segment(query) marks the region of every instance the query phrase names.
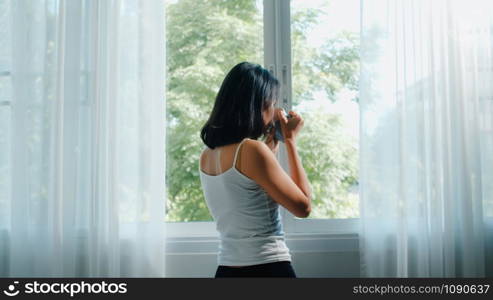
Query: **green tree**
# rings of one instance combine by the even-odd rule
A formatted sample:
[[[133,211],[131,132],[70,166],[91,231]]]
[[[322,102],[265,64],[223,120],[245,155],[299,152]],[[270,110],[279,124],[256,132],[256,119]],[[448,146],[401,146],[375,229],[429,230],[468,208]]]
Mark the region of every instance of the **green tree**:
[[[167,72],[168,77],[167,88],[167,116],[168,120],[167,135],[167,177],[168,211],[167,220],[172,221],[187,221],[212,220],[205,203],[199,179],[198,168],[199,155],[204,146],[199,137],[200,128],[206,121],[214,103],[215,96],[226,73],[236,64],[241,61],[261,62],[263,53],[262,44],[263,38],[262,34],[261,17],[258,13],[255,1],[231,0],[214,1],[196,0],[181,0],[167,6]]]
[[[336,114],[328,114],[321,109],[304,115],[305,125],[298,138],[298,151],[312,188],[312,212],[309,218],[344,218],[357,216],[359,212],[358,199],[355,192],[347,192],[357,184],[358,162],[358,155],[354,140],[345,133],[345,128],[340,116]]]
[[[227,72],[240,61],[263,62],[263,44],[262,13],[258,11],[255,0],[181,0],[167,5],[167,94],[167,203],[167,221],[208,221],[212,220],[206,205],[200,183],[198,169],[199,156],[204,146],[199,136],[200,129],[207,119],[213,105],[217,91]],[[347,188],[356,182],[356,151],[352,142],[343,135],[340,120],[335,116],[327,114],[317,114],[306,118],[304,130],[299,142],[301,155],[313,188],[315,209],[312,215],[320,217],[334,217],[339,211],[354,211],[353,202],[347,202]],[[293,52],[305,54],[293,67],[293,75],[296,79],[293,87],[294,105],[311,100],[313,91],[323,90],[333,102],[336,95],[342,88],[356,89],[357,52],[356,37],[347,34],[327,41],[321,49],[310,49],[305,40],[305,32],[316,23],[321,12],[313,8],[293,13]],[[320,138],[320,131],[329,133],[328,138]],[[318,152],[314,149],[330,149]]]

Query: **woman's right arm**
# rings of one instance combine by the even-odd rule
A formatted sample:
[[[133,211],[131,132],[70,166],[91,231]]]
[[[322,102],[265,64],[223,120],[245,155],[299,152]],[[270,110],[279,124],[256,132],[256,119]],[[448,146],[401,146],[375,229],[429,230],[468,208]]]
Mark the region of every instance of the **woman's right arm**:
[[[303,125],[303,121],[299,115],[291,111],[290,113],[293,117],[288,121],[284,116],[284,112],[279,110],[278,117],[281,121],[281,126],[285,140],[291,177],[288,175],[280,165],[275,156],[270,149],[265,143],[254,141],[248,146],[252,148],[248,152],[252,154],[251,158],[253,161],[251,165],[259,166],[259,168],[247,168],[250,174],[247,174],[255,181],[277,202],[283,206],[296,216],[302,218],[308,217],[311,211],[311,189],[307,177],[296,149],[296,137]]]
[[[281,122],[281,126],[285,140],[288,162],[292,179],[308,198],[311,198],[311,190],[307,176],[300,159],[297,151],[296,144],[296,138],[299,132],[304,125],[304,121],[299,114],[293,111],[288,112],[293,117],[288,121],[284,114],[283,110],[276,111]]]
[[[251,140],[246,146],[251,149],[245,150],[249,152],[248,160],[248,165],[258,167],[252,168],[245,168],[246,175],[259,184],[272,199],[284,207],[297,217],[302,218],[308,217],[311,211],[311,202],[309,188],[307,189],[307,193],[301,189],[307,186],[301,182],[301,187],[294,180],[304,177],[300,174],[294,174],[300,171],[298,167],[292,168],[291,172],[294,176],[289,176],[280,165],[275,156],[268,146],[262,142]]]
[[[286,140],[285,142],[287,153],[289,166],[290,170],[290,174],[292,179],[296,184],[308,198],[311,198],[311,190],[307,176],[303,167],[296,148],[296,142],[293,140]]]

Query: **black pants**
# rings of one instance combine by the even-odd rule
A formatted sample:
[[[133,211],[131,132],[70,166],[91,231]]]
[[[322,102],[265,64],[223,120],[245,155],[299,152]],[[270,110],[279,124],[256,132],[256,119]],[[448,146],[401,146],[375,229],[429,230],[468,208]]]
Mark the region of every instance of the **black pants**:
[[[280,261],[277,262],[255,265],[238,268],[231,267],[220,265],[218,267],[214,278],[229,277],[287,277],[296,278],[296,275],[290,261]]]

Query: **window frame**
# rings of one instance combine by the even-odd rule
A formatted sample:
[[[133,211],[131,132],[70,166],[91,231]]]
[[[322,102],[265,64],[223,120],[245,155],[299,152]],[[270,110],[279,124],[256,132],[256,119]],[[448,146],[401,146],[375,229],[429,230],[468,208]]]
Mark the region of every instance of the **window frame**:
[[[283,108],[287,111],[291,110],[292,106],[291,40],[290,0],[263,0],[264,56],[264,66],[276,76],[281,81],[281,101],[278,102],[277,107]],[[284,231],[287,236],[303,234],[309,235],[316,234],[356,234],[359,232],[360,218],[334,219],[321,219],[299,218],[296,217],[281,205],[280,212]],[[172,238],[187,237],[201,237],[205,236],[214,237],[219,237],[214,221],[196,221],[192,222],[167,222],[167,236]],[[278,160],[285,171],[289,173],[289,169],[285,145],[281,142],[277,156]]]

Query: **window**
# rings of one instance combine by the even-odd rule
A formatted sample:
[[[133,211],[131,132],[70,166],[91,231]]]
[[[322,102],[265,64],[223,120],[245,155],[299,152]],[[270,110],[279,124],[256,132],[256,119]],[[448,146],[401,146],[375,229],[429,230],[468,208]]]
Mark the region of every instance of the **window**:
[[[199,137],[200,129],[206,121],[217,93],[226,73],[240,61],[250,61],[262,63],[263,57],[262,2],[238,0],[228,1],[211,1],[179,0],[168,3],[166,13],[167,67],[167,86],[166,90],[167,108],[167,188],[167,222],[212,221],[203,196],[198,173],[198,160],[204,146]]]
[[[198,173],[198,161],[203,145],[199,137],[200,129],[208,117],[221,83],[229,69],[240,61],[250,61],[262,64],[280,79],[282,86],[280,106],[300,112],[305,119],[305,128],[299,140],[299,152],[313,188],[314,197],[312,215],[307,219],[297,219],[282,207],[285,232],[327,231],[329,227],[334,230],[351,230],[358,215],[358,124],[359,118],[357,92],[359,25],[360,16],[359,0],[304,1],[298,0],[246,0],[208,1],[176,0],[167,4],[166,18],[167,44],[167,177],[167,221],[169,225],[180,227],[169,232],[215,233],[214,227],[203,196]],[[278,159],[286,170],[288,165],[282,146]]]
[[[311,218],[351,218],[359,216],[357,174],[358,154],[359,116],[357,97],[357,78],[359,63],[358,45],[359,39],[359,0],[332,1],[306,0],[304,1],[291,1],[292,92],[292,107],[304,116],[306,125],[299,141],[299,151],[313,189],[313,206]]]

